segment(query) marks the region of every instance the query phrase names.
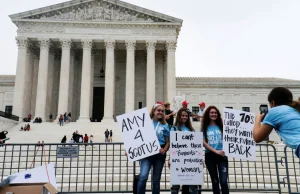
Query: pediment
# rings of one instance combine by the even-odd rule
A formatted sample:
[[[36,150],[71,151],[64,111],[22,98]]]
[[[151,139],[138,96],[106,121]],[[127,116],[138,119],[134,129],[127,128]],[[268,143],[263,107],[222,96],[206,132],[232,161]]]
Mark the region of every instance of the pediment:
[[[58,4],[30,11],[12,15],[10,16],[12,20],[16,20],[20,19],[31,20],[58,21],[91,21],[95,22],[99,21],[116,22],[145,22],[150,23],[157,22],[178,23],[182,23],[182,20],[146,9],[124,2],[117,0],[74,0],[67,2]]]

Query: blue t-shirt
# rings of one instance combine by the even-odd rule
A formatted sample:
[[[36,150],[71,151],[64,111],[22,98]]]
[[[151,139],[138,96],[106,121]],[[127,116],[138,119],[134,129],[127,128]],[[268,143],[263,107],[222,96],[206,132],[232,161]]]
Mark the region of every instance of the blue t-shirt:
[[[153,121],[154,129],[156,130],[156,134],[159,141],[160,145],[162,145],[166,144],[165,137],[169,137],[170,135],[170,133],[168,124],[161,124],[161,123],[157,121]]]
[[[204,137],[207,137],[207,141],[208,145],[215,149],[216,150],[222,150],[223,146],[223,142],[222,133],[220,129],[217,125],[212,125],[214,126],[208,126],[206,133],[205,135],[204,133]],[[209,152],[209,150],[207,149],[204,151]]]
[[[272,126],[276,131],[283,141],[287,146],[293,149],[297,149],[297,148],[300,144],[300,112],[294,108],[291,107],[286,105],[280,105],[282,106],[277,106],[273,108],[271,108],[265,117],[263,122],[262,123],[262,124],[266,124]]]
[[[184,125],[182,126],[181,127],[181,131],[186,131],[190,132],[190,129],[188,128]],[[176,126],[175,126],[171,128],[171,131],[175,131],[179,131],[178,127]],[[175,129],[176,129],[177,130],[175,130]],[[193,131],[194,131],[194,130],[193,129]]]

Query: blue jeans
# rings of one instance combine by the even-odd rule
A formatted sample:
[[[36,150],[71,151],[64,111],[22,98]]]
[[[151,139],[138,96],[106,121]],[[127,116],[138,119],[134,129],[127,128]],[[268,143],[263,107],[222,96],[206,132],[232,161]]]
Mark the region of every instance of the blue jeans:
[[[192,194],[198,194],[198,185],[188,185],[189,189],[189,193]],[[180,185],[173,185],[171,188],[171,194],[177,194],[179,193]]]
[[[146,185],[151,167],[152,166],[153,166],[152,183],[152,194],[159,194],[160,192],[160,183],[162,170],[165,162],[166,156],[166,154],[163,155],[159,153],[159,154],[154,155],[140,160],[140,174],[138,182],[137,194],[145,194],[146,189]]]
[[[205,153],[205,163],[211,178],[212,185],[214,194],[220,194],[220,188],[219,183],[221,186],[222,194],[229,194],[229,189],[227,181],[228,177],[228,160],[226,156],[224,157],[223,157],[212,152],[209,152]]]

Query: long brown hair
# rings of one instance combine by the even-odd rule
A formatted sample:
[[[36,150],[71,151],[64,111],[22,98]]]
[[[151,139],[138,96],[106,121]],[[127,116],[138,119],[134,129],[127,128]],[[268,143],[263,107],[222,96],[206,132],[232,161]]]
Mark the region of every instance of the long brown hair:
[[[183,112],[186,112],[188,115],[189,117],[189,114],[186,109],[181,108],[178,112],[176,118],[175,126],[177,127],[180,132],[181,130],[181,128],[184,124],[190,131],[194,131],[190,118],[187,119],[186,123],[184,123],[181,121],[181,117]]]
[[[211,121],[210,117],[209,113],[210,114],[211,109],[215,109],[217,113],[217,118],[215,122],[217,126],[218,126],[222,133],[223,133],[223,124],[220,112],[217,108],[218,107],[213,106],[209,106],[204,113],[202,120],[201,126],[202,130],[204,136],[207,137],[206,133],[209,125],[210,125],[210,121]]]
[[[159,107],[161,106],[163,109],[164,111],[165,109],[164,105],[159,104],[155,104],[152,108],[150,112],[150,118],[153,119],[155,110]],[[166,124],[167,123],[165,119],[165,115],[163,111],[163,117],[159,119],[159,122],[162,124]]]

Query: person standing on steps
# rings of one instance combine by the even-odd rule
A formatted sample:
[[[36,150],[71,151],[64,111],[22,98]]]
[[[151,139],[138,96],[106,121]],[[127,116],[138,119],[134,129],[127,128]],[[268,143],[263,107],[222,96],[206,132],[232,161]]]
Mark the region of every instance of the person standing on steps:
[[[206,106],[204,102],[201,102],[199,105],[200,108],[197,116],[197,118],[201,123],[201,119],[203,118],[203,115],[205,111],[205,106]]]
[[[109,139],[110,142],[112,142],[112,138],[113,134],[112,130],[110,130]]]
[[[83,139],[85,145],[86,147],[89,141],[89,138],[87,134],[86,133]]]
[[[105,132],[104,131],[105,137],[105,142],[109,142],[109,132],[107,128]]]
[[[165,117],[167,123],[168,123],[170,130],[171,128],[174,124],[174,115],[177,113],[174,111],[170,110],[170,104],[169,102],[165,102],[164,104],[165,108]]]
[[[169,135],[170,137],[169,126],[165,120],[165,116],[164,111],[165,113],[164,105],[160,104],[155,104],[152,108],[150,114],[150,118],[152,119],[154,127],[160,146],[159,153],[142,159],[140,161],[140,172],[139,179],[137,185],[137,194],[145,194],[146,190],[146,185],[151,167],[153,167],[152,181],[152,194],[160,194],[160,187],[161,175],[163,167],[165,163],[166,153],[169,149]],[[148,129],[151,130],[153,129]]]
[[[59,120],[59,121],[60,126],[64,126],[63,125],[64,120],[62,115],[60,115]]]
[[[66,135],[62,138],[61,143],[64,144],[68,141],[67,140]]]
[[[220,194],[220,185],[221,187],[222,194],[229,194],[229,189],[227,181],[228,179],[228,159],[223,150],[222,152],[223,146],[223,135],[222,137],[223,129],[223,124],[220,112],[215,106],[209,106],[204,113],[202,121],[202,127],[201,127],[203,134],[204,139],[203,140],[203,144],[205,148],[205,163],[211,178],[212,185],[213,189],[213,194]]]

